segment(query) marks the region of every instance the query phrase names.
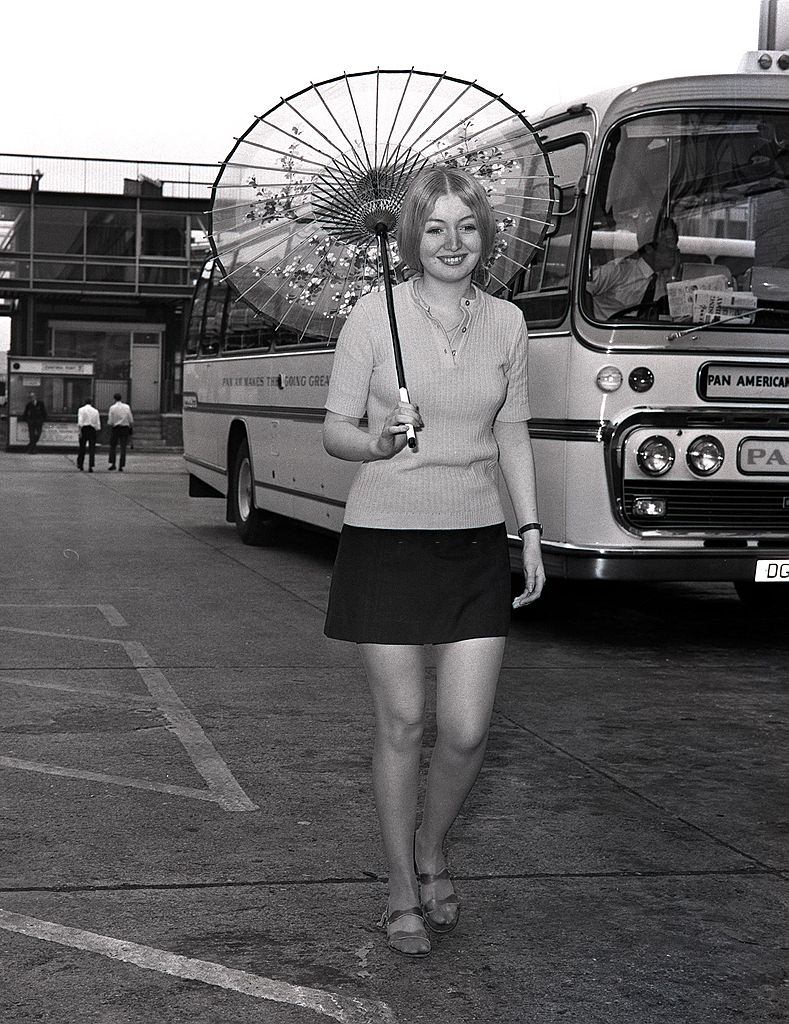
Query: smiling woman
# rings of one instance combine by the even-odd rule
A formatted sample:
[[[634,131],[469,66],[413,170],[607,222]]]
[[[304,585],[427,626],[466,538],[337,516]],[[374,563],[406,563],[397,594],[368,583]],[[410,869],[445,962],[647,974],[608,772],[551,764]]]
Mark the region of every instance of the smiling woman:
[[[497,232],[482,184],[458,169],[437,167],[416,176],[406,195],[398,228],[398,249],[412,276],[392,291],[406,371],[419,406],[397,399],[392,349],[386,338],[387,307],[382,293],[369,293],[357,303],[340,334],[328,394],[324,436],[326,450],[337,458],[363,463],[351,485],[331,589],[325,634],[359,644],[376,715],[373,786],[389,873],[389,903],[382,920],[390,947],[407,956],[427,956],[432,949],[425,927],[439,933],[455,929],[460,908],[446,864],[444,842],[482,763],[510,614],[510,571],[506,530],[496,482],[499,464],[521,521],[525,590],[516,607],[538,599],[544,582],[528,416],[525,324],[517,308],[482,291]],[[424,647],[434,644],[437,656],[437,739],[432,756],[421,826],[415,831],[425,685]],[[420,435],[416,451],[405,445],[408,426]],[[366,410],[367,428],[359,425]]]

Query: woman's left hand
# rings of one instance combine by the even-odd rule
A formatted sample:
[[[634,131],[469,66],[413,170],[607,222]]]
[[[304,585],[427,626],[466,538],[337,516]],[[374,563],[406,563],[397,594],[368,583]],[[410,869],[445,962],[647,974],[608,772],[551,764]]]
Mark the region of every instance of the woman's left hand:
[[[525,533],[523,540],[523,562],[525,582],[524,592],[513,600],[513,609],[517,610],[537,600],[541,595],[546,579],[543,566],[540,542],[540,534],[536,529]]]

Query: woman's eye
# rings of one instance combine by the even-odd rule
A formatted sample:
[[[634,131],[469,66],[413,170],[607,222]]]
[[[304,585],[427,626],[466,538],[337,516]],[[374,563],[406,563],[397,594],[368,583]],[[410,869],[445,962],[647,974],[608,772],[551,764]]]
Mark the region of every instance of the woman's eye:
[[[442,229],[438,227],[432,227],[426,229],[426,233],[429,234],[436,234],[440,233]]]
[[[470,224],[472,225],[468,225],[464,226],[463,230],[467,232],[476,232],[478,227],[474,224]]]

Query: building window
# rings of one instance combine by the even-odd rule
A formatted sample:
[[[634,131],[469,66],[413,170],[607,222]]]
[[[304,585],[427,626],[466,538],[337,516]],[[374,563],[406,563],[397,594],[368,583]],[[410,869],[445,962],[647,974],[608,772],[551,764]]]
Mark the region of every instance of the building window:
[[[84,248],[85,210],[72,208],[35,206],[34,249],[37,254],[67,255],[83,255]]]
[[[187,258],[187,216],[180,214],[174,214],[154,212],[142,212],[141,252],[142,256],[162,256],[183,259]]]
[[[86,251],[90,255],[121,257],[135,257],[135,215],[133,211],[89,210],[87,214]]]

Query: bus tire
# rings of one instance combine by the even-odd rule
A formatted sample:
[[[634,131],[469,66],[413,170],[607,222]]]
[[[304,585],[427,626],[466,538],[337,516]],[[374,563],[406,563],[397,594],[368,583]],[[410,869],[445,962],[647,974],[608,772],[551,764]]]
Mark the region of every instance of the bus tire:
[[[272,542],[275,523],[275,518],[255,507],[253,472],[248,442],[245,438],[236,450],[233,465],[231,487],[233,517],[239,537],[244,544],[258,546],[266,545]]]
[[[750,609],[756,611],[777,613],[789,609],[789,583],[783,585],[779,584],[759,583],[748,581],[735,581],[734,587],[742,603]]]

